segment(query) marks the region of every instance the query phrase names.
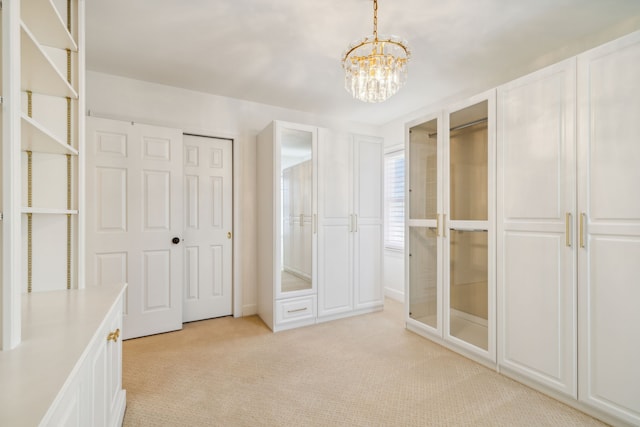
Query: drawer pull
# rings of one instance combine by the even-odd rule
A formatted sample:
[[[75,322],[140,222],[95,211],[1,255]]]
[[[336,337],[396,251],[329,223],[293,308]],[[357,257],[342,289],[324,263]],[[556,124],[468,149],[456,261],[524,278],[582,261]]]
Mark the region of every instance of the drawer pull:
[[[113,341],[114,343],[117,342],[118,339],[120,334],[120,330],[119,328],[114,331],[109,333],[107,337],[107,341]]]
[[[287,313],[293,313],[305,311],[307,310],[307,307],[303,307],[305,308],[301,308],[292,310],[288,310]]]

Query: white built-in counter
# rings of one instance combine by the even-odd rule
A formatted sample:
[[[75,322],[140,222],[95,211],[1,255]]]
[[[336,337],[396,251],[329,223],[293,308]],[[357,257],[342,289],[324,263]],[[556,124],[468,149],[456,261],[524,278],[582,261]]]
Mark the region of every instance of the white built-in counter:
[[[0,426],[71,425],[121,425],[125,408],[126,393],[122,388],[122,351],[121,337],[123,305],[123,296],[126,285],[116,285],[83,289],[33,293],[22,296],[22,342],[16,349],[0,352]]]

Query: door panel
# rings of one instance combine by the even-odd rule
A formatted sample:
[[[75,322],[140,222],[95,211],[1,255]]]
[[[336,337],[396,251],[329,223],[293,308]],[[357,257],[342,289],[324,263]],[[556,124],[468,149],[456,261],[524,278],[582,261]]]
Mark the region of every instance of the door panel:
[[[640,179],[640,146],[637,141],[640,130],[640,84],[637,77],[640,72],[640,35],[636,34],[613,42],[578,57],[579,131],[578,231],[579,239],[579,362],[579,399],[591,405],[614,415],[632,425],[640,425],[640,342],[638,338],[640,287],[640,202],[637,196]]]
[[[231,140],[185,135],[184,140],[185,163],[184,200],[186,224],[185,233],[185,272],[183,298],[184,309],[183,318],[185,322],[223,316],[232,314],[232,150]]]
[[[353,228],[351,206],[351,157],[349,137],[345,134],[321,130],[322,134],[318,148],[318,260],[318,317],[347,312],[353,309],[352,262],[353,245],[352,240]]]
[[[353,137],[354,213],[354,270],[353,275],[355,308],[359,309],[375,307],[383,304],[382,264],[383,220],[383,153],[381,139],[357,135]]]
[[[181,235],[183,227],[181,204],[182,156],[182,135],[180,130],[87,117],[87,193],[96,196],[87,198],[87,281],[89,286],[123,282],[128,283],[123,331],[124,339],[181,329],[182,325],[182,307],[180,293],[183,263],[181,246],[170,243],[172,238]]]
[[[575,233],[576,205],[575,176],[576,172],[575,109],[575,60],[569,60],[512,82],[498,89],[498,130],[497,134],[498,208],[497,270],[499,326],[498,331],[498,360],[500,365],[533,379],[571,397],[577,397],[576,267]]]

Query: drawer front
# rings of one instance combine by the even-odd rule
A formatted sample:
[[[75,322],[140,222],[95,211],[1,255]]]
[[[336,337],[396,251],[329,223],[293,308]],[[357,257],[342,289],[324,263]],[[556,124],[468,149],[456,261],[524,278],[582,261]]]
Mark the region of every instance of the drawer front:
[[[276,301],[276,323],[279,324],[291,322],[295,322],[308,319],[315,319],[316,315],[316,295]]]

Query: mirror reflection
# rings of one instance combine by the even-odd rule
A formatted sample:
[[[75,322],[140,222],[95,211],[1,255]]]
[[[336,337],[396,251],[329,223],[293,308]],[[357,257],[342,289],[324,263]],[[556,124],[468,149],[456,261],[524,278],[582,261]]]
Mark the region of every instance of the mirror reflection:
[[[288,292],[312,289],[312,157],[312,132],[287,129],[282,132],[281,139],[281,187],[282,191],[281,246],[282,250],[281,257],[281,292]]]

